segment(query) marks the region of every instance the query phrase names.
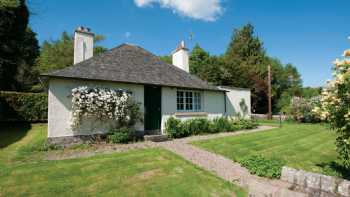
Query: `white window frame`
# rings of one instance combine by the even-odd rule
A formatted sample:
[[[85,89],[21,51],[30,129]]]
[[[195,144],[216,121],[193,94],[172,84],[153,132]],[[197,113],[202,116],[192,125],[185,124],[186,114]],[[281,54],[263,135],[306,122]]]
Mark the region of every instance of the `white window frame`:
[[[203,96],[202,92],[193,90],[188,90],[178,89],[176,92],[176,108],[178,112],[202,112],[203,107],[202,100],[203,102],[202,94]],[[180,94],[182,94],[182,97],[179,97]],[[182,104],[182,107],[178,107],[181,106]]]

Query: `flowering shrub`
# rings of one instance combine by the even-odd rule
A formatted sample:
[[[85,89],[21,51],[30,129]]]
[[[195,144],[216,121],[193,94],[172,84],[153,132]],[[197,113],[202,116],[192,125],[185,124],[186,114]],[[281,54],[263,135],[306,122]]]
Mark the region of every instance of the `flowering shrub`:
[[[72,89],[72,127],[76,128],[80,125],[82,117],[93,117],[99,120],[112,120],[116,121],[119,127],[126,126],[130,126],[135,125],[136,121],[141,120],[141,115],[139,112],[139,106],[133,102],[129,93],[125,91],[120,89],[116,90],[104,88],[91,88],[84,86]]]
[[[311,123],[320,122],[320,118],[318,114],[314,113],[313,110],[314,108],[320,105],[320,97],[316,96],[308,99],[301,97],[294,97],[292,98],[289,106],[286,111],[288,115],[294,120],[298,122]]]
[[[334,63],[334,67],[333,80],[328,81],[326,87],[323,89],[321,101],[321,106],[314,109],[314,112],[318,113],[324,119],[329,121],[332,127],[336,130],[337,134],[336,144],[337,146],[337,150],[343,162],[346,167],[350,167],[350,50],[346,50],[343,55],[344,57],[342,60],[336,59]]]

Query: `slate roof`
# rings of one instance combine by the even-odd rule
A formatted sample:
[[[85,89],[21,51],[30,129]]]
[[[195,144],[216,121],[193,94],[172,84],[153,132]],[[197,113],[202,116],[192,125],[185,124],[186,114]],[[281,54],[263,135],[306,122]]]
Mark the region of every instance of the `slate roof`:
[[[195,76],[188,73],[173,65],[161,61],[160,58],[140,47],[128,44],[123,44],[106,52],[74,65],[67,68],[42,75],[42,76],[64,78],[110,81],[141,84],[157,85],[162,86],[185,88],[208,90],[222,91]]]

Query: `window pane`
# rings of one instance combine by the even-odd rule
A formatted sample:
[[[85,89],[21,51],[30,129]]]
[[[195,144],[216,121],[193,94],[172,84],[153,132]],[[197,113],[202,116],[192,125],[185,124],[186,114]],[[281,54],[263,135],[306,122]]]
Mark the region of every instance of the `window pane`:
[[[201,100],[200,93],[199,92],[195,92],[194,95],[194,108],[196,111],[200,111],[201,109]]]
[[[193,98],[192,97],[188,97],[187,99],[186,97],[186,110],[192,110],[193,108],[193,104],[192,100]]]
[[[177,104],[177,110],[183,110],[184,109],[184,105],[182,104]]]
[[[192,103],[186,103],[186,110],[192,110],[193,108],[193,107]]]
[[[180,91],[177,91],[177,110],[183,110],[184,108],[184,99],[183,95],[184,97],[184,92]]]

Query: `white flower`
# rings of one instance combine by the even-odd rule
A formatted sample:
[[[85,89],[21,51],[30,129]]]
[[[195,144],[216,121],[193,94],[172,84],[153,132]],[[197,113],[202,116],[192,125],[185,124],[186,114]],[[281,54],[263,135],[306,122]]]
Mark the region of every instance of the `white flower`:
[[[89,88],[86,86],[80,86],[72,89],[72,126],[77,127],[79,124],[82,116],[87,116],[91,117],[95,116],[101,118],[120,120],[125,119],[128,121],[129,116],[127,115],[126,106],[128,100],[130,96],[126,91],[119,89],[117,91],[115,90],[103,88]]]

